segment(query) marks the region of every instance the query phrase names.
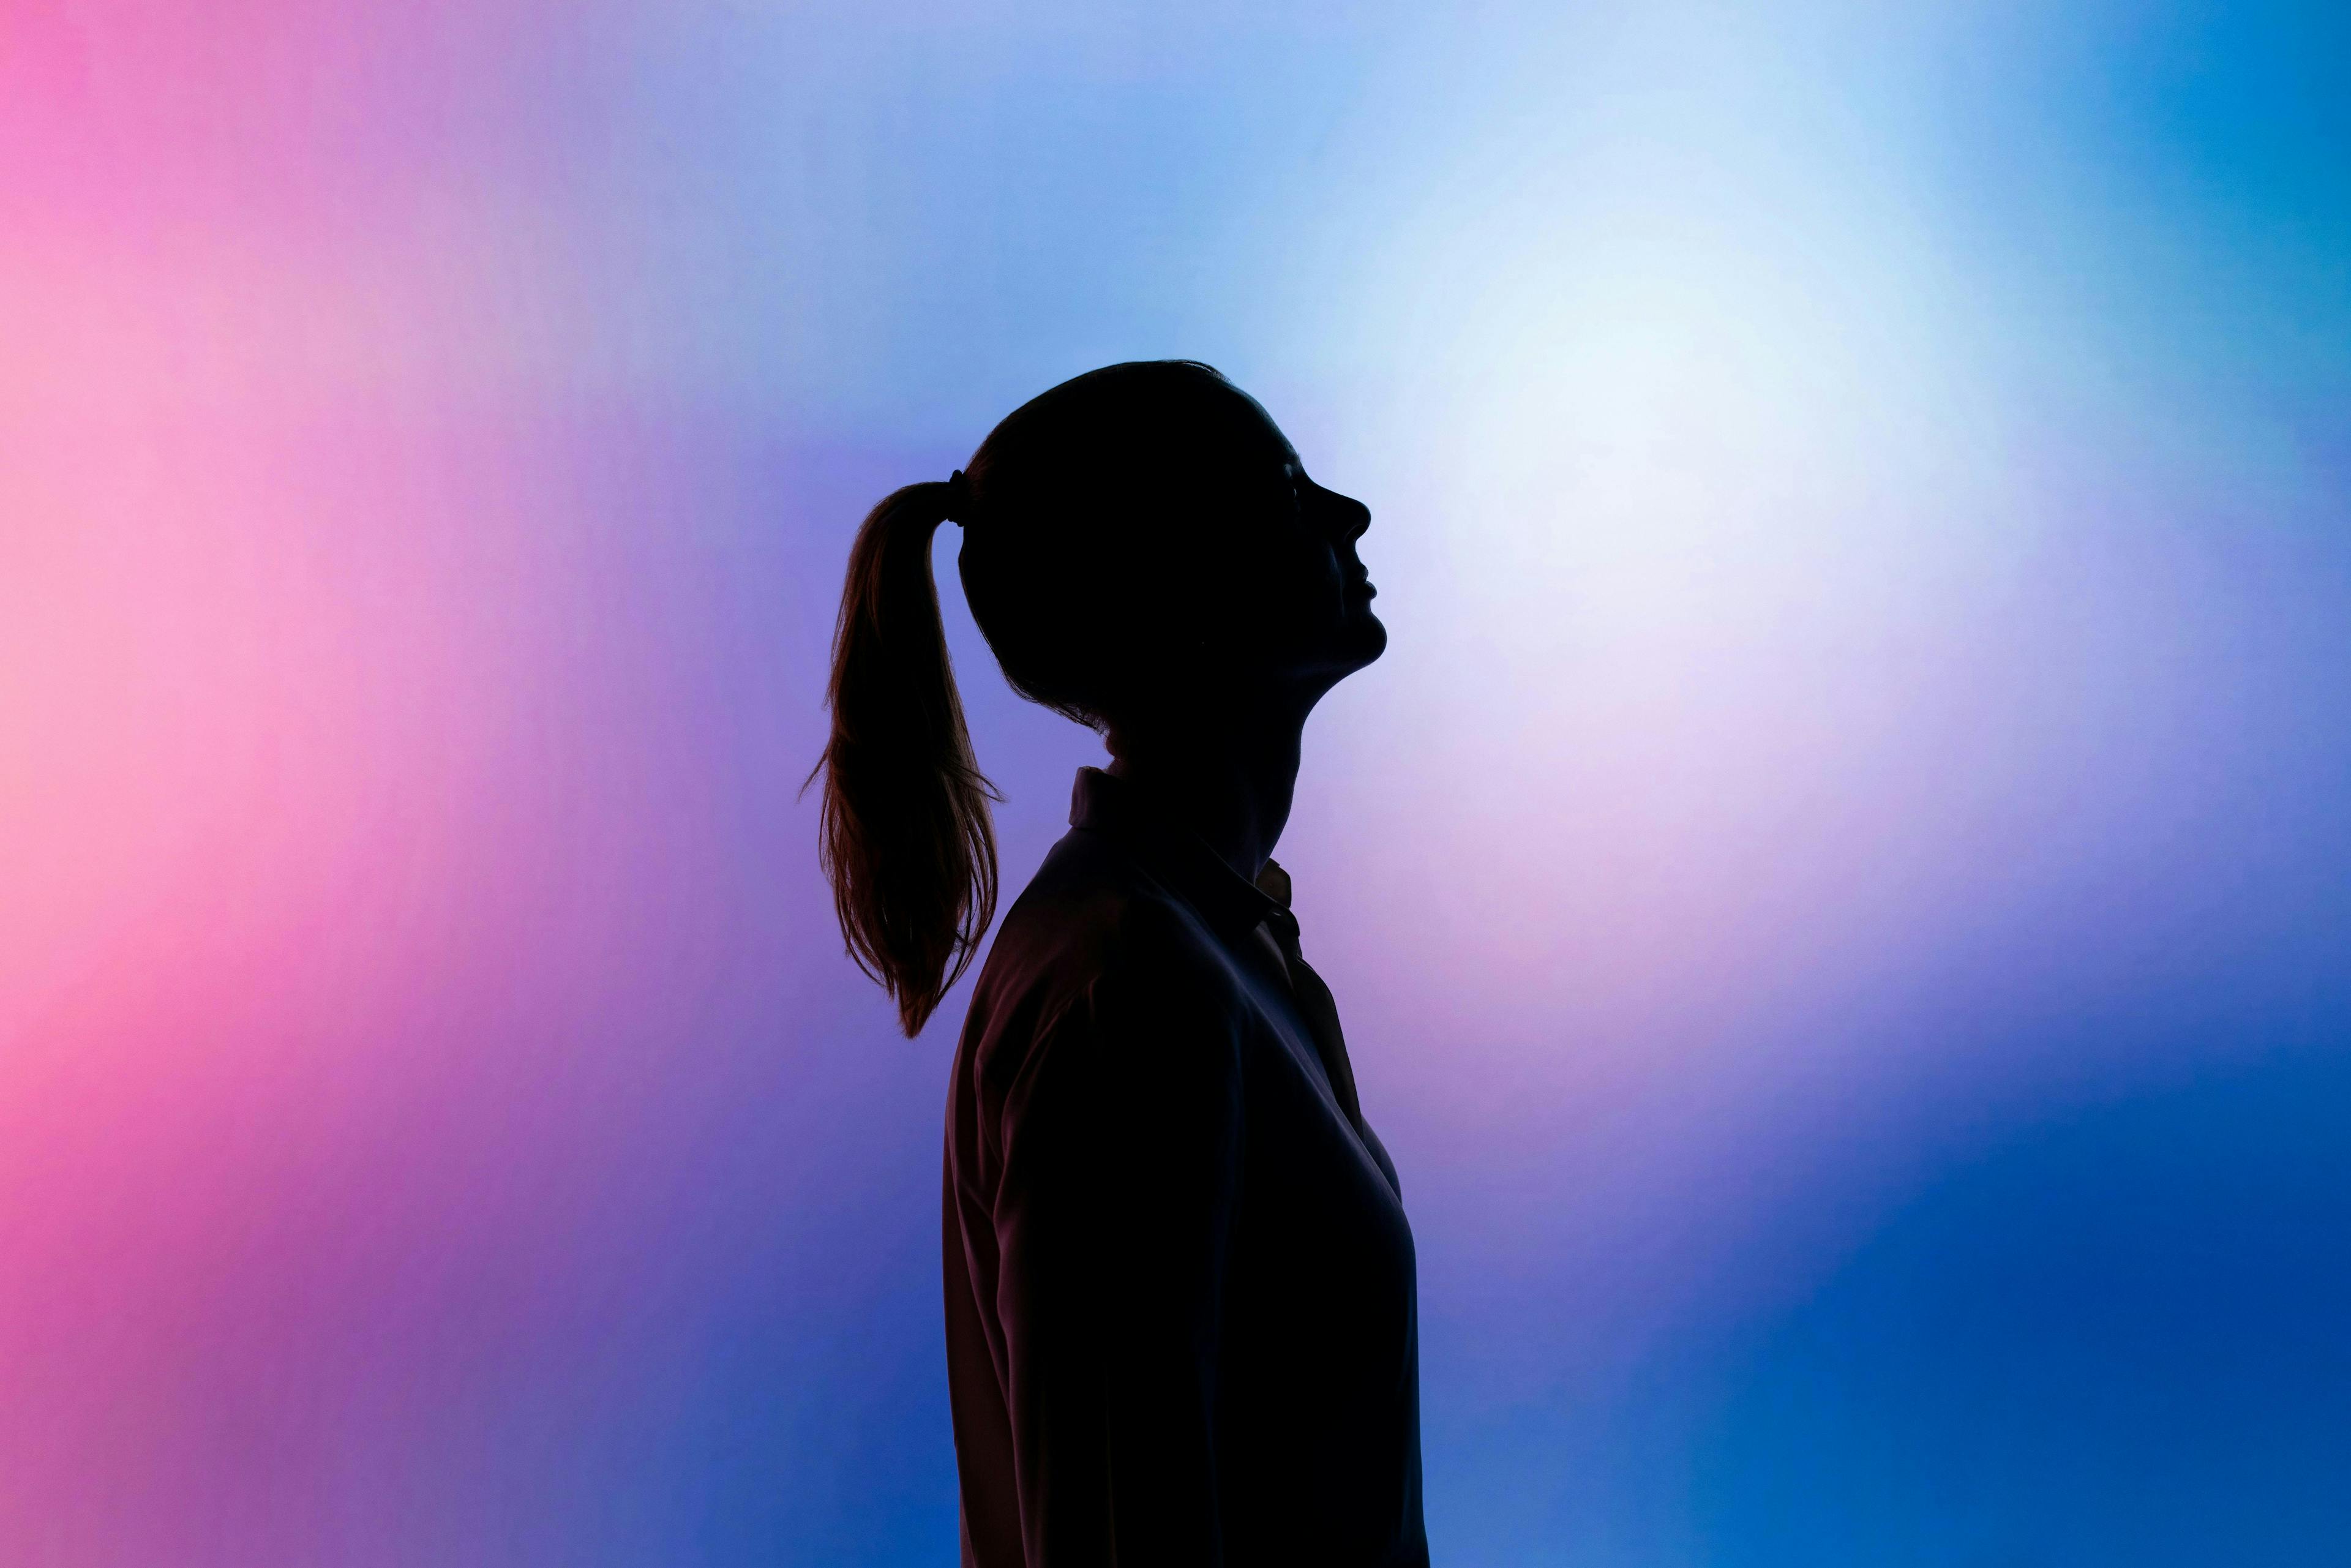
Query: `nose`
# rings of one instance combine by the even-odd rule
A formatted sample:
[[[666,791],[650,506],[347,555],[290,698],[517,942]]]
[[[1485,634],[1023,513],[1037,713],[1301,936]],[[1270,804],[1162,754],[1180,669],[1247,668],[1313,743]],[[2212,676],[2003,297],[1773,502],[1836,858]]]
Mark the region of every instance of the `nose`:
[[[1353,497],[1323,489],[1322,494],[1326,522],[1338,540],[1351,541],[1361,537],[1368,528],[1371,519],[1370,508]]]

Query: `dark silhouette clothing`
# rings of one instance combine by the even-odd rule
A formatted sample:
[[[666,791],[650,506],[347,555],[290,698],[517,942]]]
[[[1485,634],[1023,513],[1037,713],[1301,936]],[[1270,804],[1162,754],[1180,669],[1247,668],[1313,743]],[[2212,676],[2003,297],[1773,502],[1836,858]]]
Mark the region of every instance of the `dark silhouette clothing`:
[[[946,1130],[944,1255],[949,1376],[962,1494],[964,1562],[974,1568],[1301,1565],[1375,1568],[1426,1564],[1419,1449],[1414,1248],[1392,1162],[1361,1119],[1330,993],[1298,957],[1286,879],[1274,865],[1252,886],[1130,782],[1088,768],[1077,778],[1072,825],[1006,916],[977,983],[955,1065]]]

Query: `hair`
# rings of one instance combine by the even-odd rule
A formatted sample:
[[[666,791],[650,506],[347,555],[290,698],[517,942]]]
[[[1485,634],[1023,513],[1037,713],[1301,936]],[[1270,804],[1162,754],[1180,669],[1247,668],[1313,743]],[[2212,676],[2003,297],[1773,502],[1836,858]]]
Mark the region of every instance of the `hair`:
[[[1203,465],[1172,462],[1216,417],[1210,389],[1233,390],[1217,371],[1194,361],[1118,363],[1079,376],[1028,402],[1000,423],[970,458],[961,484],[920,483],[894,490],[867,515],[852,545],[827,695],[832,727],[821,760],[820,857],[850,956],[894,998],[904,1033],[914,1036],[974,957],[998,904],[998,865],[988,801],[1001,799],[977,767],[948,653],[930,557],[936,528],[951,517],[966,526],[957,567],[974,618],[1016,693],[1107,734],[1131,705],[1149,699],[1158,666],[1151,656],[1187,600],[1185,551],[1150,552],[1161,524],[1198,499]]]

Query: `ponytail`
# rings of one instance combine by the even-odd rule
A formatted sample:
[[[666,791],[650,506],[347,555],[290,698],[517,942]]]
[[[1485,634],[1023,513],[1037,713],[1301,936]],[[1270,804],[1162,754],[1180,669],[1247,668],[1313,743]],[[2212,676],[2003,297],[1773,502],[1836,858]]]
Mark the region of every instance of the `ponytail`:
[[[835,636],[828,695],[832,728],[823,757],[820,852],[849,953],[895,998],[905,1034],[914,1036],[971,960],[994,913],[998,889],[997,854],[987,801],[1000,798],[977,769],[953,676],[931,565],[932,538],[963,499],[961,484],[926,483],[902,487],[871,511],[853,541]]]

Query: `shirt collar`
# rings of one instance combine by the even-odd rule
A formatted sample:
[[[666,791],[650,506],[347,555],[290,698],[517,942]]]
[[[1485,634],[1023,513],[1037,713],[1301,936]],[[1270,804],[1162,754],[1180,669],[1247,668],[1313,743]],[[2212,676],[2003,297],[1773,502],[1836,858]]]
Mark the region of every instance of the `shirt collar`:
[[[1071,816],[1072,827],[1113,837],[1133,851],[1153,876],[1194,907],[1218,934],[1228,940],[1242,938],[1284,904],[1273,895],[1240,876],[1195,833],[1182,825],[1141,786],[1092,767],[1081,767],[1075,779]]]

